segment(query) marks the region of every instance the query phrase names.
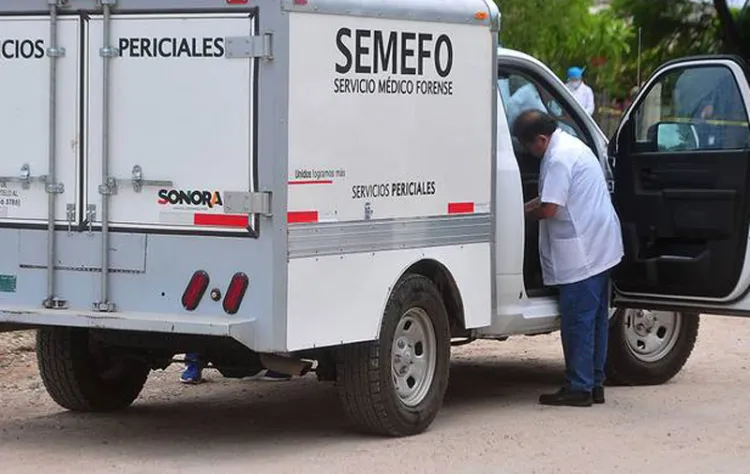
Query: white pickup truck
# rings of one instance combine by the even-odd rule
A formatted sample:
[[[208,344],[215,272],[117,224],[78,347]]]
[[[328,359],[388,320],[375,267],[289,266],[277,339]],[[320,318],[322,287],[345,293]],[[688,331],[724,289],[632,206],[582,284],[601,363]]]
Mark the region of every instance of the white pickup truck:
[[[523,108],[539,107],[557,116],[561,127],[585,141],[597,154],[611,182],[624,233],[627,256],[615,274],[608,375],[612,383],[653,384],[668,381],[682,368],[695,343],[700,313],[750,315],[749,186],[750,91],[746,66],[731,57],[694,58],[665,65],[646,83],[611,144],[548,68],[526,55],[496,47],[500,13],[490,0],[174,0],[166,3],[147,0],[3,0],[0,13],[0,328],[37,328],[39,370],[50,396],[64,408],[75,411],[108,411],[126,408],[137,398],[150,371],[167,367],[177,353],[198,352],[226,377],[243,377],[264,367],[299,375],[312,365],[320,380],[336,382],[346,411],[358,428],[397,437],[423,432],[438,413],[448,381],[451,346],[476,340],[548,333],[560,328],[555,290],[541,285],[536,226],[524,222],[523,202],[535,196],[540,164],[513,143],[508,124]],[[691,76],[707,83],[700,94],[684,94]]]

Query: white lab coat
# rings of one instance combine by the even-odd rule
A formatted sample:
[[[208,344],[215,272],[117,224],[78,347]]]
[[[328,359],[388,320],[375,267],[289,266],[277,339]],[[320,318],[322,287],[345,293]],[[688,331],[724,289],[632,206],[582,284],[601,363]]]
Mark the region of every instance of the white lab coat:
[[[583,81],[577,89],[568,84],[569,89],[580,104],[589,115],[593,115],[595,111],[595,103],[593,90],[586,84]]]
[[[542,203],[555,204],[559,206],[555,217],[540,221],[539,246],[544,282],[548,286],[564,285],[585,280],[612,268],[620,262],[624,254],[621,225],[613,205],[599,161],[586,144],[558,129],[552,136],[541,164],[540,183],[540,199]]]

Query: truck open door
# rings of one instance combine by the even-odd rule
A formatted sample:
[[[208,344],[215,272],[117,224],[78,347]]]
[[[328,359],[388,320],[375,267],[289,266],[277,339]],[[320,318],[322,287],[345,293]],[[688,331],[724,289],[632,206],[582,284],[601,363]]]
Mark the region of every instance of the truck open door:
[[[690,57],[662,65],[649,79],[621,124],[612,144],[615,182],[615,203],[622,225],[626,256],[614,274],[615,303],[618,307],[750,316],[750,254],[748,250],[750,223],[750,76],[747,65],[739,57]]]

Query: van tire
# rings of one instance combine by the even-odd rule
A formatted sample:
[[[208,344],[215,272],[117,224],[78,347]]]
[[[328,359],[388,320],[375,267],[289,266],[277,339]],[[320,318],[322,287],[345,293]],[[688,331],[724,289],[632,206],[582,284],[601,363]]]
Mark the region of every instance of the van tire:
[[[110,412],[120,410],[130,406],[139,395],[145,383],[150,370],[146,363],[113,354],[104,347],[91,345],[88,330],[76,328],[63,328],[51,327],[39,329],[37,333],[37,357],[40,374],[45,387],[52,399],[63,408],[77,412]]]
[[[344,409],[350,420],[362,431],[372,434],[396,437],[416,435],[426,430],[435,418],[442,405],[449,378],[451,345],[448,314],[439,292],[433,282],[424,276],[408,274],[394,288],[385,309],[378,341],[343,346],[337,353],[337,388]],[[397,390],[396,379],[401,380],[402,393]],[[409,390],[414,390],[412,397],[408,396]]]
[[[665,342],[660,351],[656,349],[650,354],[637,354],[641,341],[632,328],[639,310],[626,310],[618,309],[610,321],[606,375],[610,385],[640,386],[664,384],[677,375],[690,357],[695,345],[699,328],[700,315],[695,313],[682,313],[656,312],[663,315],[656,318],[671,319],[672,324],[665,324],[675,328],[677,333],[673,336],[674,340]],[[661,323],[650,323],[650,326],[658,328]],[[645,351],[647,346],[642,346],[640,350]]]

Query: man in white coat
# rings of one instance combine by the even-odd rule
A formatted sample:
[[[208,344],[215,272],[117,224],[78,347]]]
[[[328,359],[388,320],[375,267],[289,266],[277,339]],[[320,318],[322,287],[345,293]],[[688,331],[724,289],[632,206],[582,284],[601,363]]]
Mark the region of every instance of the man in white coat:
[[[567,86],[577,100],[589,115],[593,115],[595,111],[595,103],[593,89],[583,82],[583,70],[578,67],[572,67],[568,69],[568,79]]]
[[[562,405],[584,407],[605,402],[604,388],[609,322],[609,274],[624,256],[620,222],[612,203],[602,168],[597,158],[583,142],[559,129],[555,118],[536,110],[522,112],[513,125],[514,134],[528,151],[542,160],[539,184],[539,196],[525,205],[527,218],[541,221],[539,249],[545,285],[559,288],[563,350],[566,363],[565,384],[559,392],[540,396],[540,403],[547,405]]]

